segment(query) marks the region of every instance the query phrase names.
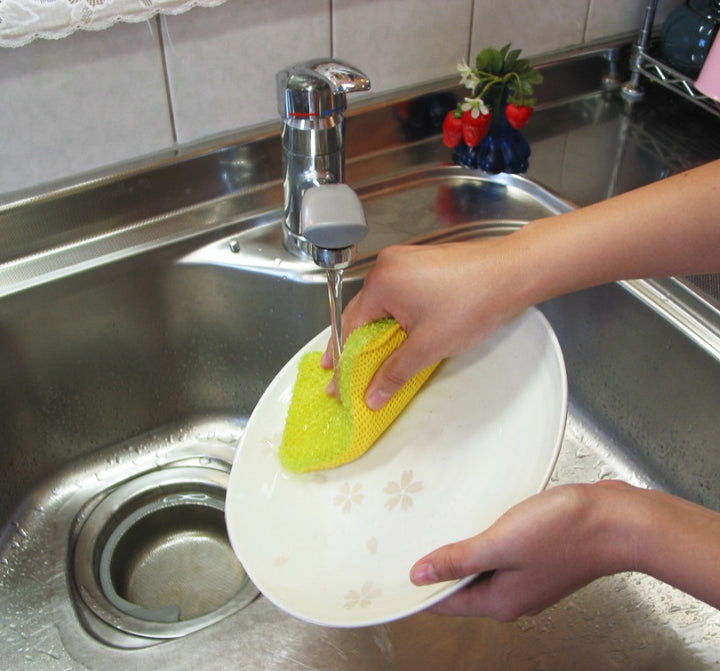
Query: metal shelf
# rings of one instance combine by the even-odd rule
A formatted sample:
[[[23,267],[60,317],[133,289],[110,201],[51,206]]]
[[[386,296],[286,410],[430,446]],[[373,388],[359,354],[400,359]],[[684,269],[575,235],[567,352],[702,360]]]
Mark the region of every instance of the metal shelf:
[[[622,88],[623,95],[630,99],[639,99],[644,96],[639,82],[642,77],[659,84],[708,111],[720,117],[720,104],[713,99],[703,94],[694,87],[693,80],[648,53],[648,47],[650,42],[658,0],[648,0],[642,26],[633,53],[631,61],[631,78]]]
[[[713,99],[701,93],[694,87],[693,82],[681,73],[659,60],[643,52],[639,57],[636,65],[637,69],[642,76],[669,89],[720,117],[720,105]]]

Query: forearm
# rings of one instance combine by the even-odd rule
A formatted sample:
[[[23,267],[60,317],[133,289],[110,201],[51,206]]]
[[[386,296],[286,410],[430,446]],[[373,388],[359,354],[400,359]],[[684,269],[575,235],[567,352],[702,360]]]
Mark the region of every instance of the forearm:
[[[597,561],[596,576],[626,571],[638,571],[652,576],[684,591],[716,607],[720,606],[720,513],[711,510],[664,492],[639,488],[616,481],[602,481],[581,490],[587,498],[585,505],[592,540],[589,555]]]
[[[656,491],[642,492],[642,501],[638,503],[637,513],[632,522],[635,538],[636,561],[633,568],[653,576],[686,592],[720,609],[720,513],[702,507],[687,501]]]
[[[512,237],[511,244],[523,266],[518,268],[528,303],[534,303],[568,292],[616,280],[720,271],[720,160],[571,213],[532,222]]]

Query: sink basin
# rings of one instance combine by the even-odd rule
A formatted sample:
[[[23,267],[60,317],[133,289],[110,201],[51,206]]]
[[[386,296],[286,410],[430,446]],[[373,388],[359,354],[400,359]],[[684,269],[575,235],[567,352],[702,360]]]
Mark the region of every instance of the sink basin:
[[[21,256],[0,266],[0,443],[6,476],[0,494],[0,658],[7,669],[316,669],[322,670],[476,668],[629,669],[710,669],[719,663],[720,617],[714,609],[646,576],[628,573],[599,580],[536,617],[505,624],[477,618],[440,618],[423,613],[382,626],[341,630],[310,625],[282,613],[255,592],[231,556],[218,521],[233,450],[261,393],[288,359],[329,322],[324,273],[286,253],[281,243],[278,181],[159,216],[151,212],[135,226],[125,222],[103,235],[89,225],[74,243],[55,230],[52,246],[41,252],[32,240]],[[562,451],[550,485],[618,477],[639,485],[662,488],[720,510],[720,455],[718,451],[720,388],[719,315],[684,285],[671,279],[605,285],[540,305],[558,335],[568,367],[571,409]],[[434,138],[351,165],[371,228],[356,265],[346,273],[345,300],[357,291],[379,248],[396,242],[437,242],[508,234],[533,218],[567,210],[571,205],[531,180],[507,175],[492,177],[442,164],[440,143]]]

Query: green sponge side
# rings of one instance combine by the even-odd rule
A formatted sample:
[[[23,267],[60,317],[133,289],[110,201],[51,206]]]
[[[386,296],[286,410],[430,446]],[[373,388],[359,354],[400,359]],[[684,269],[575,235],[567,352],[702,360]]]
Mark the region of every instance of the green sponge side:
[[[279,456],[282,466],[288,470],[295,472],[304,472],[308,470],[308,464],[316,464],[334,460],[333,455],[338,455],[343,452],[349,440],[352,429],[350,416],[337,399],[328,395],[325,390],[333,375],[333,371],[322,368],[320,364],[322,352],[310,352],[303,356],[299,364],[298,374],[289,409]]]

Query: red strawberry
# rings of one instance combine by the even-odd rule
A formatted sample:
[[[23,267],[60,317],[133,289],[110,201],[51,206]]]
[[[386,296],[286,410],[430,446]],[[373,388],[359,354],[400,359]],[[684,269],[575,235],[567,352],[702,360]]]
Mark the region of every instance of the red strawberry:
[[[513,103],[509,103],[505,109],[505,113],[508,121],[513,128],[519,129],[526,125],[530,118],[533,112],[533,107],[522,105],[518,106]]]
[[[471,147],[475,147],[481,142],[488,132],[492,117],[492,113],[480,114],[474,117],[471,110],[466,110],[462,116],[462,133],[465,144]]]
[[[443,141],[446,146],[450,148],[455,148],[460,144],[463,135],[462,128],[462,120],[457,114],[455,110],[451,110],[445,117],[442,128],[443,132]]]

